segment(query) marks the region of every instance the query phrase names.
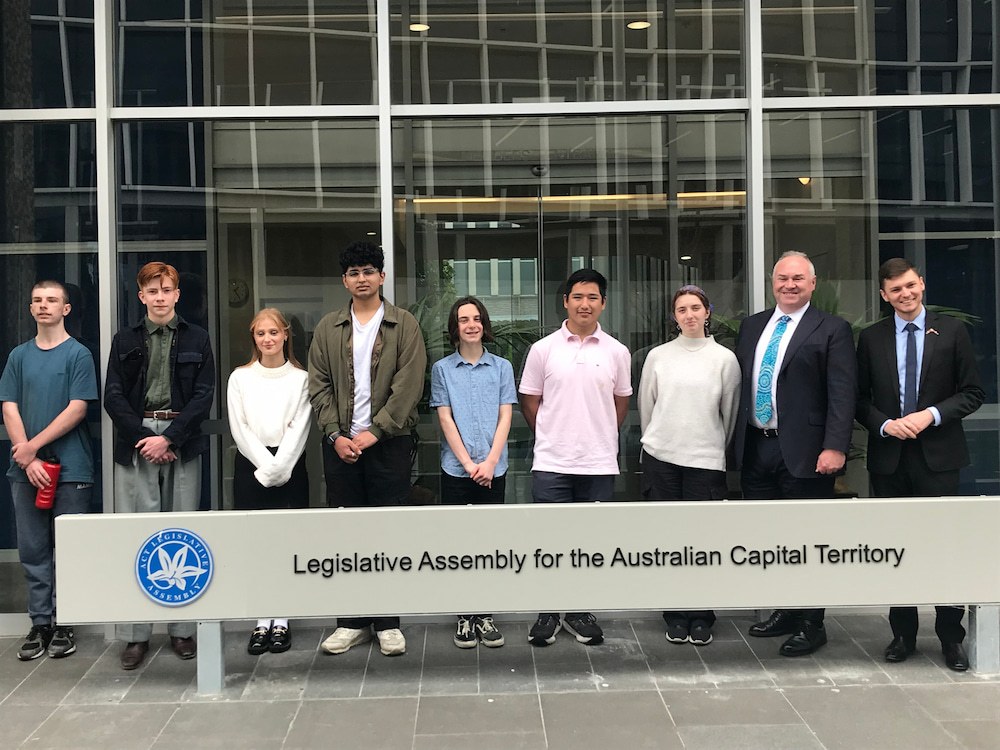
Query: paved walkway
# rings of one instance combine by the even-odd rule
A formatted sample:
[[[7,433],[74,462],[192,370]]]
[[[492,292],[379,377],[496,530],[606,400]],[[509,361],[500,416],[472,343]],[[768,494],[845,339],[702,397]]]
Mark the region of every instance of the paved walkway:
[[[792,659],[777,656],[780,639],[745,638],[750,619],[722,618],[716,626],[716,641],[704,648],[667,643],[660,619],[605,620],[606,644],[584,647],[564,632],[546,649],[528,645],[526,622],[501,622],[508,644],[499,649],[457,650],[448,625],[404,625],[409,649],[404,657],[386,658],[366,644],[338,657],[317,652],[325,630],[297,627],[292,651],[253,658],[245,653],[246,632],[227,633],[227,684],[223,696],[197,696],[194,662],[181,662],[170,651],[165,636],[154,636],[153,649],[142,668],[129,674],[117,666],[121,644],[105,642],[99,635],[80,635],[77,653],[65,659],[21,663],[14,657],[20,639],[0,638],[0,748],[95,750],[309,750],[334,747],[349,750],[518,750],[522,749],[633,750],[648,748],[699,750],[1000,750],[1000,678],[953,673],[945,668],[929,617],[923,619],[918,653],[901,665],[885,665],[880,654],[890,637],[886,617],[853,615],[827,618],[830,643],[814,656]]]

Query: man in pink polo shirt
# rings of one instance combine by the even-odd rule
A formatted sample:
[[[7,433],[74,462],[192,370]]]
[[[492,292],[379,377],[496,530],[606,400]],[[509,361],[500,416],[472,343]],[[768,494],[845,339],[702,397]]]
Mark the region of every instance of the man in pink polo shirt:
[[[520,383],[521,405],[526,421],[535,434],[532,495],[534,502],[587,502],[611,500],[615,477],[618,473],[618,432],[625,418],[632,389],[630,379],[630,354],[626,346],[601,330],[598,320],[606,305],[607,279],[594,269],[581,269],[570,276],[565,285],[564,304],[568,318],[558,330],[535,343],[530,349]],[[538,646],[550,645],[563,626],[583,644],[594,645],[603,642],[603,632],[591,612],[567,613],[563,622],[557,613],[541,613],[529,632],[529,642]]]

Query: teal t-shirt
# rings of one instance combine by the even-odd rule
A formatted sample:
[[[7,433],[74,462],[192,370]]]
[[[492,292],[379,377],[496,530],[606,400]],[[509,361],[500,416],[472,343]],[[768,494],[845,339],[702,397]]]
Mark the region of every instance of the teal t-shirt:
[[[51,350],[41,350],[33,338],[12,350],[0,380],[0,401],[17,403],[27,437],[31,439],[46,427],[74,400],[92,401],[98,398],[96,370],[91,352],[75,339],[71,337]],[[87,426],[84,420],[68,433],[40,450],[37,455],[44,460],[54,454],[62,464],[59,482],[94,482],[92,445]],[[11,459],[7,476],[11,481],[28,482],[25,472]]]

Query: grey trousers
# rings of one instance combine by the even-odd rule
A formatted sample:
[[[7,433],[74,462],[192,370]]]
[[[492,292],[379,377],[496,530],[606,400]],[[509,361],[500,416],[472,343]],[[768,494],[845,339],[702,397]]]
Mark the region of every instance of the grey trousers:
[[[128,466],[114,465],[115,513],[191,512],[198,510],[201,488],[201,456],[185,462],[179,452],[177,460],[166,464],[154,464],[144,460],[137,451],[133,455],[132,464]],[[148,641],[152,632],[152,624],[119,624],[116,629],[116,637],[127,642],[141,642]],[[196,629],[196,622],[182,622],[168,624],[168,633],[172,636],[186,638],[194,636]],[[169,425],[169,420],[156,420],[147,418],[142,424],[160,435]]]

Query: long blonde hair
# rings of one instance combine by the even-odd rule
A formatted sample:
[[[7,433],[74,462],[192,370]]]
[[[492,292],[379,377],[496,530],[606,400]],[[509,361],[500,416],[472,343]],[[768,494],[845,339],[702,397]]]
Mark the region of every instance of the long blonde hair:
[[[260,360],[261,356],[254,337],[254,330],[261,321],[269,319],[274,321],[286,336],[283,346],[283,353],[287,361],[297,368],[302,370],[306,369],[299,363],[294,354],[291,344],[292,335],[290,325],[282,313],[275,308],[263,308],[254,317],[249,327],[249,331],[251,335],[251,359],[242,367],[247,367]]]

